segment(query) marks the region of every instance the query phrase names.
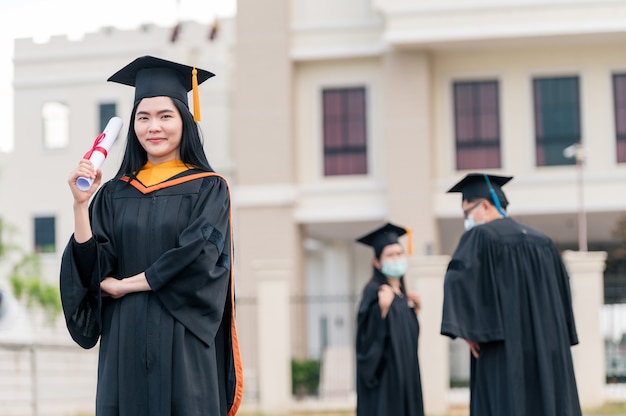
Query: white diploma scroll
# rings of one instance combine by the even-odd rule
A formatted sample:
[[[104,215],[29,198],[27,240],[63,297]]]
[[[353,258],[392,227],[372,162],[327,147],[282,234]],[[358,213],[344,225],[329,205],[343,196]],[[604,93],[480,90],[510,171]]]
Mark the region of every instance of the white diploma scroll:
[[[90,150],[82,157],[89,160],[93,163],[95,169],[100,169],[106,158],[111,147],[117,138],[124,122],[120,117],[112,117],[101,134],[96,138]],[[76,182],[77,187],[82,191],[86,191],[89,190],[94,181],[91,178],[79,177]]]

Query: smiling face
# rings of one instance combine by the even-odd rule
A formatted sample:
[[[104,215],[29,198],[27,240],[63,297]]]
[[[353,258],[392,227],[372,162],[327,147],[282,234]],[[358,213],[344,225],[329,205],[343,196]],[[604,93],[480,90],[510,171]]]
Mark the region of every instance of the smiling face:
[[[182,138],[183,122],[180,114],[174,104],[171,98],[162,96],[158,97],[145,98],[138,104],[134,122],[134,130],[142,147],[147,153],[148,161],[154,164],[158,164],[172,160],[180,159],[180,146]]]

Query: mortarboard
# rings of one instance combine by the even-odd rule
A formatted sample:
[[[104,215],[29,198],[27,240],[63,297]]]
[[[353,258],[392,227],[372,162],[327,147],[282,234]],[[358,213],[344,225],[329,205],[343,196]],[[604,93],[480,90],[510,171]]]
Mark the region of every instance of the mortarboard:
[[[194,121],[200,121],[200,113],[199,96],[197,86],[215,75],[213,73],[200,69],[150,56],[144,56],[136,59],[109,77],[107,81],[114,82],[135,87],[135,105],[144,98],[160,96],[166,96],[180,100],[188,107],[188,92],[193,90],[194,108]]]
[[[398,238],[408,233],[409,238],[407,250],[409,255],[412,254],[411,239],[411,231],[409,228],[405,228],[389,223],[387,223],[381,227],[357,239],[357,242],[373,247],[377,258],[379,257],[383,250],[387,245],[399,243]]]
[[[501,188],[504,185],[514,178],[510,176],[501,176],[478,173],[470,173],[446,192],[451,193],[457,192],[462,193],[462,200],[472,201],[477,198],[483,198],[492,202],[497,208],[498,204],[504,208],[509,204]],[[494,194],[497,199],[494,199]]]

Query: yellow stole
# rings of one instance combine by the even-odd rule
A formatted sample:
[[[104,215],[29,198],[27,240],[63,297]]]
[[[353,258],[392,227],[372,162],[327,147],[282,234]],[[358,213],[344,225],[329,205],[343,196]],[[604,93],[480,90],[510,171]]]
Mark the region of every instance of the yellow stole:
[[[148,161],[141,169],[136,176],[139,181],[144,185],[148,187],[161,183],[189,169],[181,160],[173,160],[165,162],[156,165]]]

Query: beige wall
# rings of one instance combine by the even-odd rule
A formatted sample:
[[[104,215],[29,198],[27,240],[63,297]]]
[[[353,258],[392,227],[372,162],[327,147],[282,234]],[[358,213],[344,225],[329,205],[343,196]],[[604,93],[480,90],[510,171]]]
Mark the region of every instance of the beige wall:
[[[435,139],[437,151],[437,177],[442,178],[459,176],[464,172],[455,172],[454,162],[454,126],[452,106],[452,82],[460,80],[473,80],[494,79],[499,81],[503,162],[502,170],[519,177],[511,183],[517,212],[522,213],[533,208],[528,203],[530,194],[543,191],[551,198],[539,198],[543,204],[553,204],[545,209],[563,211],[572,210],[575,194],[575,184],[572,180],[574,170],[573,166],[536,167],[535,159],[532,81],[534,77],[557,76],[578,76],[580,84],[582,140],[587,154],[586,168],[589,173],[588,179],[591,185],[598,185],[603,181],[615,184],[626,179],[626,164],[618,165],[615,161],[615,137],[613,109],[612,73],[626,69],[626,61],[619,59],[619,45],[594,46],[560,47],[553,46],[540,49],[515,48],[504,50],[475,50],[459,52],[443,52],[436,54],[434,59],[435,87],[435,123],[438,127]],[[603,206],[614,206],[617,201],[615,193],[600,192],[588,200],[598,207]],[[446,216],[452,214],[441,196],[437,202],[437,213]],[[534,187],[539,180],[544,183],[541,190]],[[593,186],[588,190],[593,193]]]
[[[292,221],[292,186],[295,179],[294,166],[294,147],[292,127],[292,67],[289,58],[289,40],[288,31],[290,15],[289,1],[273,0],[267,2],[242,1],[238,5],[236,54],[237,68],[234,78],[233,125],[232,148],[237,167],[234,184],[237,190],[234,203],[237,276],[238,296],[249,296],[255,299],[262,279],[271,279],[272,274],[288,279],[286,286],[290,293],[300,293],[302,282],[302,268],[300,264],[300,238],[297,225]],[[266,380],[269,374],[261,372],[265,365],[257,359],[256,344],[264,345],[261,332],[255,340],[249,336],[256,332],[256,313],[251,309],[246,315],[249,319],[239,319],[238,327],[244,341],[242,348],[244,366],[257,377],[259,384]],[[294,354],[298,354],[296,340],[303,339],[304,333],[296,331],[287,345],[285,353],[275,365],[290,372],[289,361]],[[270,399],[262,394],[259,398],[262,402]],[[280,391],[271,394],[280,396]]]
[[[454,80],[496,78],[500,83],[503,166],[500,172],[517,177],[507,188],[512,214],[536,222],[542,229],[561,234],[562,241],[572,243],[575,238],[576,191],[574,167],[535,168],[531,81],[534,76],[571,74],[580,76],[582,129],[589,156],[585,174],[585,195],[594,239],[610,236],[610,224],[626,206],[619,190],[626,184],[626,165],[615,165],[611,73],[626,70],[623,48],[626,6],[618,1],[511,0],[505,4],[491,1],[361,0],[332,1],[301,0],[238,1],[237,23],[222,25],[224,37],[215,44],[195,43],[204,36],[184,31],[181,43],[168,44],[169,28],[92,34],[79,43],[57,38],[42,46],[27,40],[16,43],[16,149],[10,160],[3,160],[1,215],[17,224],[23,232],[19,243],[32,248],[32,216],[41,213],[57,214],[58,246],[63,246],[73,227],[65,177],[97,133],[97,102],[114,99],[123,118],[130,114],[131,89],[103,82],[111,73],[139,54],[153,54],[183,61],[196,60],[219,75],[201,87],[206,150],[213,166],[232,180],[237,294],[242,300],[237,312],[244,364],[251,380],[259,379],[257,342],[260,336],[254,302],[261,279],[286,276],[289,295],[305,293],[307,267],[314,263],[316,273],[321,270],[326,283],[341,278],[337,288],[350,287],[357,295],[370,272],[371,253],[353,242],[358,235],[389,219],[413,228],[416,257],[431,247],[434,254],[450,254],[462,231],[459,197],[444,192],[467,172],[455,171],[451,85]],[[367,87],[369,174],[361,176],[326,178],[322,174],[321,88],[351,86]],[[40,147],[39,107],[46,99],[62,99],[72,104],[72,146],[62,152],[42,152]],[[305,355],[310,331],[300,309],[289,323],[288,357]],[[335,254],[309,258],[304,244],[311,238]],[[108,159],[106,175],[115,173],[121,146]],[[47,259],[51,279],[55,279],[60,253]],[[24,173],[24,166],[46,166],[45,174]],[[332,276],[332,270],[342,270],[342,276]],[[21,204],[5,204],[6,197]],[[25,196],[24,189],[38,189]]]
[[[626,61],[621,57],[619,44],[614,42],[598,43],[591,40],[575,46],[546,41],[542,47],[476,47],[460,50],[441,50],[433,54],[434,94],[433,93],[435,164],[436,173],[432,188],[435,215],[443,221],[442,237],[448,239],[443,248],[448,254],[461,231],[458,195],[449,195],[444,192],[468,171],[455,171],[454,127],[452,93],[452,83],[456,81],[494,79],[499,81],[502,168],[495,171],[516,177],[505,189],[510,202],[509,213],[533,226],[542,229],[561,243],[572,243],[576,241],[579,192],[576,166],[537,167],[535,161],[535,147],[532,81],[534,77],[557,76],[579,76],[582,139],[586,155],[584,174],[584,208],[587,213],[589,241],[610,241],[613,229],[625,207],[623,198],[613,190],[622,188],[626,182],[626,164],[616,164],[612,74],[626,70]],[[457,235],[449,237],[448,227],[456,227]]]
[[[386,54],[384,69],[385,85],[384,110],[381,117],[385,127],[383,140],[386,150],[387,181],[386,186],[388,190],[389,217],[413,230],[412,241],[416,255],[427,255],[437,251],[437,236],[433,219],[431,184],[433,175],[434,161],[432,148],[431,83],[431,68],[429,54],[403,51],[395,51]]]
[[[383,85],[381,79],[381,64],[379,59],[371,58],[356,58],[317,62],[305,62],[295,65],[294,82],[295,111],[294,111],[297,166],[297,183],[305,188],[309,185],[337,185],[343,183],[349,186],[357,182],[374,182],[384,180],[386,171],[385,161],[381,154],[385,153],[383,124],[381,115],[383,111]],[[327,88],[349,88],[352,87],[365,87],[366,91],[368,150],[368,175],[350,177],[325,177],[323,171],[322,91]]]
[[[262,3],[248,0],[239,5],[237,19],[237,47],[235,53],[237,68],[234,80],[236,86],[233,119],[233,153],[237,163],[237,185],[242,186],[262,184],[289,183],[293,181],[293,153],[291,109],[292,101],[291,64],[289,60],[289,38],[288,34],[289,14],[289,2],[284,0],[270,0]]]

